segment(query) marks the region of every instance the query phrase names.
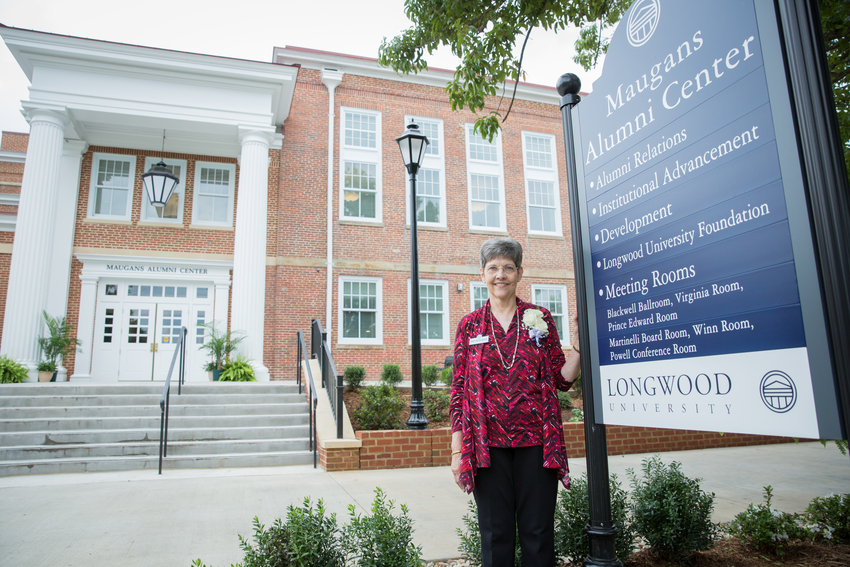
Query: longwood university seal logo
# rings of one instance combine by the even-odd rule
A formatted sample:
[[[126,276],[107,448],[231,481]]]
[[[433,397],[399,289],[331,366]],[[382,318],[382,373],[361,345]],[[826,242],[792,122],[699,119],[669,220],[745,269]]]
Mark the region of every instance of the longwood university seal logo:
[[[762,400],[767,407],[772,411],[778,413],[784,413],[789,411],[795,404],[797,397],[796,385],[789,375],[781,371],[775,370],[769,372],[761,379],[760,390]]]
[[[657,27],[660,15],[660,5],[659,0],[637,0],[633,7],[627,23],[627,36],[631,45],[635,47],[640,47],[650,39]]]

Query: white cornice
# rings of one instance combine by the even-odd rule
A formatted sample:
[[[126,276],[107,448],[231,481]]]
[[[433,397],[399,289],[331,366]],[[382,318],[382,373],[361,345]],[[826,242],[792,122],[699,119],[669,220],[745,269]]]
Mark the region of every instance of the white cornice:
[[[274,48],[273,61],[280,64],[299,65],[303,68],[321,70],[330,69],[353,75],[445,88],[453,76],[453,71],[441,69],[430,69],[414,75],[403,75],[379,65],[376,59],[288,46]],[[517,88],[517,99],[558,105],[560,99],[555,88],[521,82]],[[512,90],[514,83],[510,82],[507,87]]]
[[[238,127],[279,130],[290,111],[299,67],[138,46],[0,26],[0,36],[32,84],[24,108],[61,108],[67,110],[71,124],[66,128],[66,138],[82,140],[92,145],[154,149],[160,147],[162,130],[167,128],[172,151],[210,155],[239,156]]]
[[[4,162],[17,163],[25,163],[26,157],[26,153],[22,152],[4,151],[0,150],[0,161]]]

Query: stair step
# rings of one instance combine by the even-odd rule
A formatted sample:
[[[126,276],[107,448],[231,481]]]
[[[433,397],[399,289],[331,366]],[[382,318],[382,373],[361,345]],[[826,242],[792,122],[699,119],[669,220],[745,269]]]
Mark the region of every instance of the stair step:
[[[16,407],[0,407],[0,421],[9,419],[68,418],[125,417],[140,417],[161,416],[161,411],[158,405],[90,406],[38,406]],[[171,417],[184,416],[262,415],[284,415],[305,413],[307,411],[306,402],[301,402],[278,404],[268,403],[234,404],[223,403],[215,404],[183,405],[176,404],[172,401],[169,411]]]
[[[148,442],[128,443],[106,443],[62,444],[43,446],[28,446],[6,447],[0,450],[0,461],[26,461],[62,458],[77,458],[127,456],[159,456],[159,443],[157,439]],[[259,439],[180,441],[168,440],[168,454],[176,457],[212,454],[234,454],[297,451],[309,450],[309,438],[305,436],[289,439]]]
[[[94,457],[83,459],[69,458],[49,459],[26,461],[0,461],[0,476],[31,474],[112,471],[122,470],[145,469],[158,470],[158,455],[152,456],[141,455],[122,457]],[[310,451],[286,451],[288,452],[233,454],[215,454],[197,455],[190,457],[168,457],[163,460],[163,469],[196,468],[225,468],[248,467],[285,466],[312,464],[314,454]]]
[[[90,443],[109,443],[158,442],[160,435],[160,427],[144,429],[121,429],[61,431],[41,431],[0,433],[0,448],[28,445],[33,446],[45,446]],[[189,428],[184,429],[168,426],[168,440],[184,441],[197,440],[234,440],[250,438],[259,439],[281,439],[295,437],[308,437],[309,423],[306,416],[297,416],[301,422],[283,426],[253,427]]]
[[[155,469],[158,465],[161,413],[159,404],[163,383],[93,384],[64,383],[52,384],[26,384],[0,385],[0,476],[22,474],[136,469]],[[306,395],[292,382],[284,384],[230,383],[191,383],[183,386],[182,394],[178,395],[174,383],[171,390],[168,429],[168,458],[164,463],[165,468],[229,467],[240,466],[276,466],[311,463],[314,455],[309,449],[309,408]]]

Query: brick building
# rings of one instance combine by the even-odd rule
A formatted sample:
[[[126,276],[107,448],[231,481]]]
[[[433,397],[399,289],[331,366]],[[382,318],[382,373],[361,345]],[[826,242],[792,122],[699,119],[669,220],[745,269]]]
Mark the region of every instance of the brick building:
[[[162,379],[175,332],[182,324],[189,328],[188,380],[205,380],[202,323],[245,332],[240,351],[252,359],[259,379],[289,379],[294,376],[296,331],[318,318],[329,334],[336,366],[365,365],[368,379],[377,379],[384,363],[396,363],[410,375],[409,309],[410,237],[408,181],[395,140],[414,119],[431,141],[417,184],[423,364],[440,363],[451,353],[455,328],[460,318],[485,300],[488,292],[479,279],[477,253],[484,239],[507,234],[522,242],[526,256],[519,296],[548,307],[557,318],[565,345],[574,297],[568,201],[558,96],[553,88],[522,83],[501,135],[490,144],[472,132],[474,114],[452,111],[444,89],[452,74],[438,69],[403,78],[370,59],[294,47],[276,48],[270,64],[97,41],[0,26],[0,35],[33,85],[21,108],[30,122],[30,134],[3,133],[0,149],[0,309],[5,305],[1,352],[36,367],[42,311],[68,317],[83,345],[63,363],[59,379],[98,381]],[[161,216],[146,199],[140,176],[162,158],[181,181]],[[491,109],[508,103],[494,97]]]

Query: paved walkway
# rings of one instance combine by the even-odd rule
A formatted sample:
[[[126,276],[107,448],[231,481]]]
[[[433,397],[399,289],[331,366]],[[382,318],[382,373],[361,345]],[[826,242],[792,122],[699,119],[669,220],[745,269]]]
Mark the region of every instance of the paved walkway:
[[[449,467],[328,473],[300,466],[296,467],[201,470],[165,470],[162,476],[150,471],[40,475],[0,478],[0,553],[4,565],[38,567],[165,566],[188,567],[193,559],[201,558],[208,566],[227,567],[243,558],[236,534],[252,535],[251,520],[256,514],[265,525],[284,515],[288,504],[300,504],[305,496],[323,499],[328,510],[336,513],[339,525],[347,523],[349,505],[354,505],[358,515],[369,511],[377,485],[398,503],[406,503],[414,523],[416,543],[422,545],[424,559],[458,557],[456,532],[466,511],[469,498],[453,485]],[[774,486],[774,505],[785,512],[802,512],[813,497],[850,491],[850,458],[842,456],[834,444],[804,443],[666,453],[661,455],[663,462],[680,461],[687,476],[703,478],[702,488],[715,493],[715,521],[729,521],[749,504],[762,502],[762,486]],[[609,468],[627,485],[626,468],[638,470],[646,455],[610,456]],[[584,459],[570,462],[574,477],[586,471]]]

